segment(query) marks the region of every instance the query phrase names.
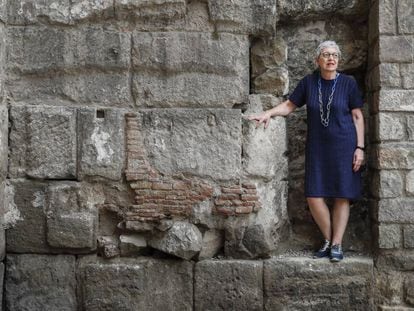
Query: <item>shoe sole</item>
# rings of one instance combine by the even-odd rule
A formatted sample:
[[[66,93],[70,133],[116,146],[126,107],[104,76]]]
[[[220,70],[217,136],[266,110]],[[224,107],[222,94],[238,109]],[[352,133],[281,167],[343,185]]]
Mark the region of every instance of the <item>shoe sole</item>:
[[[336,258],[331,258],[330,261],[333,262],[339,262],[343,260],[344,259]]]

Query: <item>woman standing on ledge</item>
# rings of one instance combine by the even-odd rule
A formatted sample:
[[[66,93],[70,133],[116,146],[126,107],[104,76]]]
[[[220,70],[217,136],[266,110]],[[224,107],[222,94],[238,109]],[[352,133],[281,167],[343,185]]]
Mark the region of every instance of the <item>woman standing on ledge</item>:
[[[248,116],[248,120],[256,120],[257,126],[263,122],[266,129],[272,116],[286,116],[297,108],[307,104],[307,121],[308,127],[306,149],[305,174],[305,195],[313,217],[325,239],[320,249],[313,254],[315,258],[329,257],[332,262],[337,262],[343,260],[342,241],[349,217],[350,200],[355,200],[361,197],[361,177],[360,168],[364,158],[364,121],[361,109],[363,102],[356,82],[353,77],[337,72],[338,63],[341,55],[338,45],[333,41],[324,41],[317,47],[315,61],[320,69],[304,77],[287,100],[277,106],[258,115]],[[332,214],[325,202],[325,198],[334,198]]]

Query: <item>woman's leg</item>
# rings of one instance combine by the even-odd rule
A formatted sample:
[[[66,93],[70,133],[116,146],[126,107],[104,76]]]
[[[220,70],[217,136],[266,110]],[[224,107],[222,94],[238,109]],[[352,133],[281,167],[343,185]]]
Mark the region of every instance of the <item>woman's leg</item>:
[[[342,244],[342,240],[348,222],[350,210],[349,199],[337,198],[334,203],[333,209],[332,226],[333,228],[332,245],[338,244]]]
[[[312,215],[314,219],[322,233],[325,239],[331,241],[331,233],[332,235],[331,226],[330,211],[323,198],[308,197],[307,200]]]

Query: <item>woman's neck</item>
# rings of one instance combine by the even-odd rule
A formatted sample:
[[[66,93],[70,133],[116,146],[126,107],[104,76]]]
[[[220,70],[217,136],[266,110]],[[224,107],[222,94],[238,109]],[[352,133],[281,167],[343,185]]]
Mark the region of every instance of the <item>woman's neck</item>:
[[[326,80],[331,80],[335,79],[337,72],[335,71],[322,71],[322,69],[320,73],[322,78]]]

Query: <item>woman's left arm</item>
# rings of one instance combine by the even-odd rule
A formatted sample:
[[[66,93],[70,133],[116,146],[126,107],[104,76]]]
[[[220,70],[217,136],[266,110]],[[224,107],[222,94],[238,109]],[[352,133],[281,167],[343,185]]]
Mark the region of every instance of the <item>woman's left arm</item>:
[[[365,148],[364,139],[364,119],[363,114],[360,108],[356,108],[351,111],[354,124],[356,129],[357,139],[357,146],[364,148]],[[359,170],[364,160],[364,151],[358,148],[356,148],[354,152],[353,163],[353,171],[356,172]]]

